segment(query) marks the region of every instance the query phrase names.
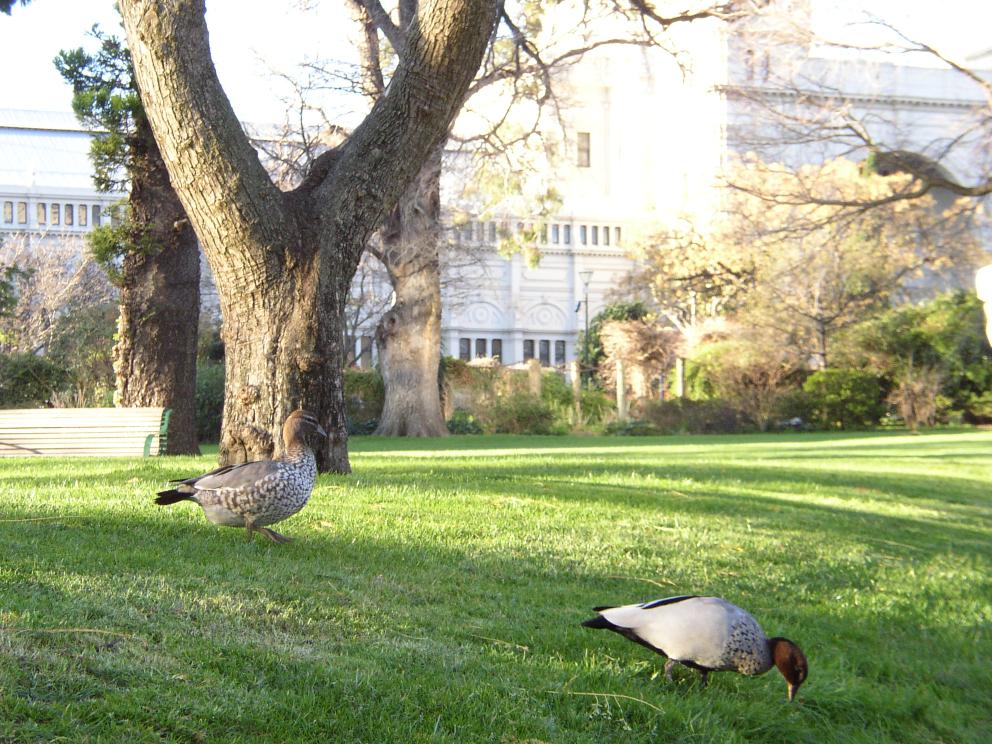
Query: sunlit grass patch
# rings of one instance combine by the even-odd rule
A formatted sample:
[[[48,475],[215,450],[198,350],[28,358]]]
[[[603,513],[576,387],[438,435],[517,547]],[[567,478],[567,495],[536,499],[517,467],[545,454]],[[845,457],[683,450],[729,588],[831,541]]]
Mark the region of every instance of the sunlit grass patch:
[[[914,436],[892,434],[610,439],[593,438],[460,437],[431,441],[361,439],[353,442],[352,476],[321,475],[310,506],[281,527],[294,544],[245,543],[243,531],[212,527],[192,504],[156,508],[151,498],[166,480],[212,467],[209,457],[135,460],[0,459],[0,740],[205,741],[541,741],[980,742],[987,736],[992,688],[992,503],[992,434],[966,431]],[[792,636],[810,656],[811,674],[796,705],[785,704],[784,685],[774,672],[754,680],[715,674],[707,690],[688,672],[669,685],[660,674],[662,659],[624,640],[578,627],[593,605],[653,598],[683,592],[721,595],[753,611],[769,633]]]

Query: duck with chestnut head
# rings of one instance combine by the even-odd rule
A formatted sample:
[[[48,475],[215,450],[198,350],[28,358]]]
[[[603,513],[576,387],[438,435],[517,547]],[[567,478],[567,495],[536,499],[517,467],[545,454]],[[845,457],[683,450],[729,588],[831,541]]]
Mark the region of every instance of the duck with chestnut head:
[[[638,604],[593,608],[599,615],[582,623],[586,627],[611,630],[666,657],[665,671],[666,679],[672,680],[671,672],[676,663],[699,670],[705,685],[709,671],[733,671],[750,676],[757,676],[776,666],[787,682],[787,698],[791,702],[808,675],[808,663],[801,649],[793,641],[780,637],[767,637],[756,620],[748,612],[721,598],[684,595]]]

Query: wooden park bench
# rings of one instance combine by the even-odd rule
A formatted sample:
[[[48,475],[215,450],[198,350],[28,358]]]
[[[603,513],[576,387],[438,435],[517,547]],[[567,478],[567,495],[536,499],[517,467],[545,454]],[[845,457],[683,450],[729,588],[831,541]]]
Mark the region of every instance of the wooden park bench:
[[[158,407],[135,408],[76,408],[0,409],[0,457],[38,455],[67,456],[144,456],[157,455],[165,452],[168,426],[171,410]]]

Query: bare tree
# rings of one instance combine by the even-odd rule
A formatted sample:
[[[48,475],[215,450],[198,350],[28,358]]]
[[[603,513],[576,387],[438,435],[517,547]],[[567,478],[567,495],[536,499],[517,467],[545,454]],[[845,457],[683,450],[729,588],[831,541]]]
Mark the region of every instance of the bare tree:
[[[16,234],[7,238],[0,247],[0,266],[16,266],[20,274],[16,282],[16,302],[0,320],[0,351],[7,353],[43,353],[49,348],[60,318],[80,312],[83,308],[116,301],[116,292],[102,270],[92,258],[82,253],[78,244],[49,241],[42,236],[30,239],[24,234]],[[37,246],[40,240],[45,240],[43,249]]]
[[[730,138],[738,152],[752,152],[766,162],[777,162],[780,175],[791,174],[790,198],[835,208],[825,219],[855,219],[867,210],[897,201],[931,197],[936,208],[945,208],[958,197],[969,198],[976,207],[992,189],[992,76],[949,58],[926,43],[909,38],[877,17],[870,22],[882,39],[875,47],[860,47],[814,38],[808,30],[777,15],[782,9],[773,5],[764,13],[737,28],[733,47],[744,61],[725,90],[736,114]],[[900,173],[910,177],[889,182],[893,189],[860,201],[846,202],[817,192],[815,185],[803,180],[800,170],[803,165],[842,157],[860,162],[865,171],[885,176]],[[918,89],[908,87],[905,80],[932,81],[934,75],[943,73],[938,108],[931,110]],[[900,73],[906,60],[925,58],[937,67],[908,76]],[[815,56],[809,51],[816,46],[823,51]]]

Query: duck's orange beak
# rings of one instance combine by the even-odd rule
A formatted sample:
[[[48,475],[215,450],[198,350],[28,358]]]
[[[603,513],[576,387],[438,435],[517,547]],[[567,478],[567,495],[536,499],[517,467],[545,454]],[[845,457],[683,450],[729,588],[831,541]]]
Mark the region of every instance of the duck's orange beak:
[[[790,683],[788,683],[787,698],[789,702],[792,702],[798,689],[798,685]]]

